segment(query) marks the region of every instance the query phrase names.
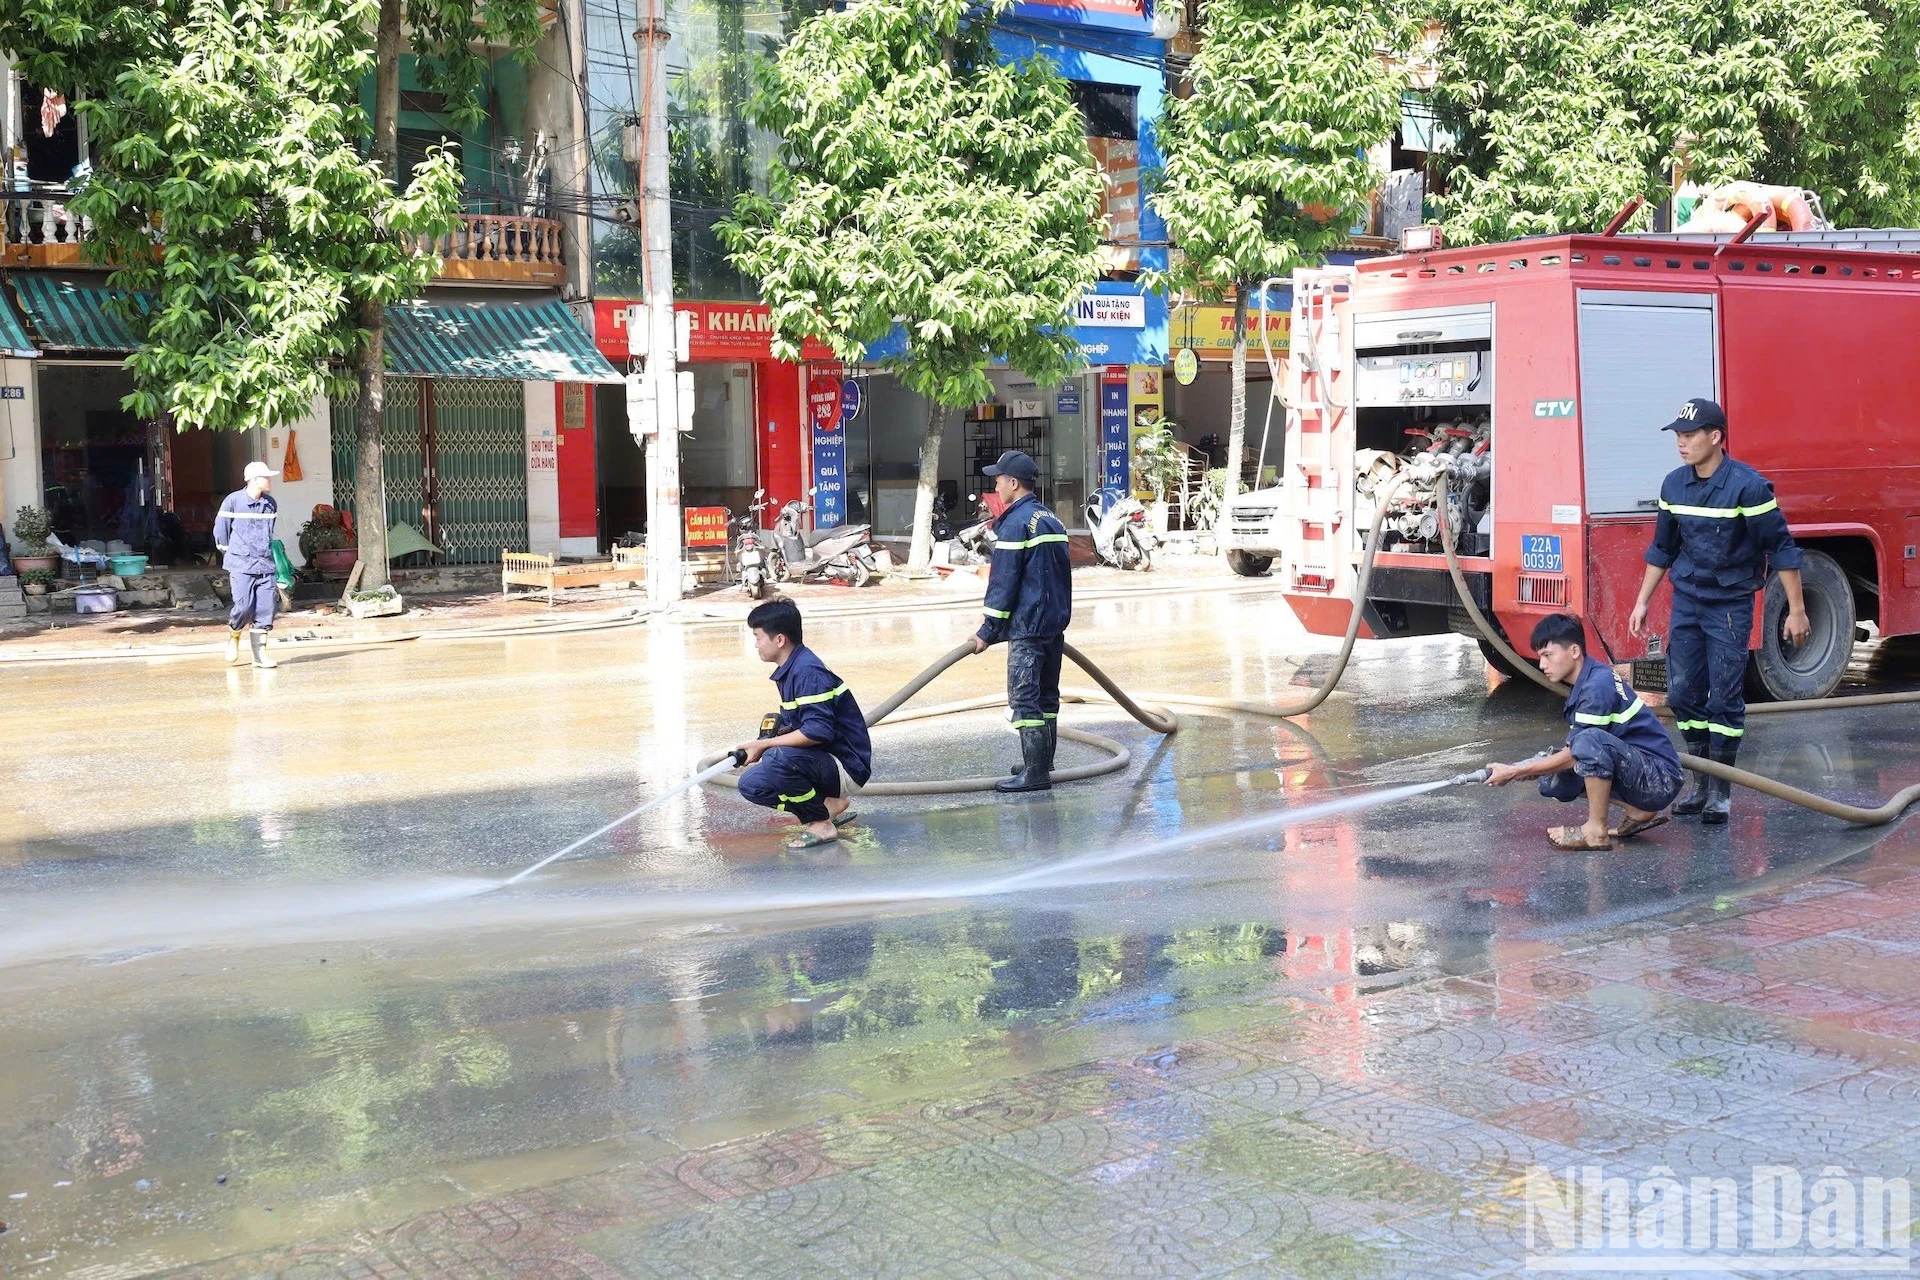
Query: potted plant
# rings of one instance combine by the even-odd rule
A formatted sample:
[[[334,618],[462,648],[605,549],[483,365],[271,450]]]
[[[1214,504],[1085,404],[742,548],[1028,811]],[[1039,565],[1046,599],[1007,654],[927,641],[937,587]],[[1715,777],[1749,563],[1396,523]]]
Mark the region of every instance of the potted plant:
[[[357,559],[357,552],[344,516],[332,506],[321,504],[314,507],[311,517],[299,530],[297,539],[304,558],[323,574],[344,574],[349,572]]]
[[[14,524],[15,544],[13,548],[12,563],[16,572],[22,575],[37,571],[53,572],[59,565],[59,558],[46,541],[53,529],[46,511],[28,504],[17,509]]]
[[[1134,469],[1138,482],[1153,493],[1153,500],[1149,506],[1149,518],[1155,535],[1165,537],[1168,523],[1167,496],[1184,481],[1188,465],[1184,449],[1176,439],[1167,420],[1153,422],[1151,428],[1136,437]]]
[[[55,583],[55,576],[52,571],[44,569],[36,569],[22,572],[19,576],[23,592],[29,596],[41,596],[50,593]]]

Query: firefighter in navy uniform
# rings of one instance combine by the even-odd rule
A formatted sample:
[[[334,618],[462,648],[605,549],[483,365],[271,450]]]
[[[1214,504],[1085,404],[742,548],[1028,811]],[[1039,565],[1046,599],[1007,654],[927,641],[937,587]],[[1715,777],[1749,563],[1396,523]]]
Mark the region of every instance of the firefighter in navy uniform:
[[[1802,557],[1766,477],[1725,453],[1727,419],[1719,403],[1696,397],[1662,430],[1673,431],[1683,465],[1664,478],[1654,538],[1645,555],[1647,567],[1629,626],[1635,637],[1646,636],[1648,606],[1663,576],[1672,578],[1673,598],[1667,654],[1668,702],[1691,754],[1731,766],[1736,762],[1745,723],[1744,691],[1756,592],[1764,587],[1769,569],[1778,573],[1789,604],[1783,634],[1791,645],[1804,644],[1810,633],[1801,582]],[[1725,824],[1729,816],[1732,785],[1697,774],[1692,794],[1672,808],[1676,814],[1700,814],[1703,824]]]
[[[1007,504],[995,528],[995,545],[984,604],[984,622],[972,641],[976,654],[1003,640],[1009,642],[1007,669],[1009,709],[1021,741],[1022,766],[995,788],[1005,793],[1049,790],[1057,736],[1064,634],[1072,612],[1072,586],[1066,533],[1062,524],[1034,495],[1039,470],[1031,456],[1010,450],[983,471],[995,480],[997,494]]]

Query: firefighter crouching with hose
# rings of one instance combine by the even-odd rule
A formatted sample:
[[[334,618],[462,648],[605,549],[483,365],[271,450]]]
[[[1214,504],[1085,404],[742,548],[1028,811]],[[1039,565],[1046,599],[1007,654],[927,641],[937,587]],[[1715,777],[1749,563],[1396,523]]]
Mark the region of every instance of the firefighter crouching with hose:
[[[1778,572],[1789,604],[1783,631],[1790,645],[1805,644],[1810,633],[1801,580],[1802,557],[1766,477],[1725,453],[1727,421],[1720,404],[1696,397],[1663,430],[1674,432],[1682,465],[1663,480],[1654,538],[1645,555],[1647,566],[1629,625],[1633,636],[1645,637],[1649,604],[1663,576],[1672,578],[1673,598],[1667,653],[1668,702],[1691,755],[1735,766],[1745,727],[1744,687],[1756,592],[1764,586],[1769,567]],[[1692,793],[1672,808],[1677,815],[1699,815],[1704,824],[1725,824],[1730,813],[1731,783],[1697,774]]]
[[[982,625],[971,641],[976,655],[1004,640],[1009,642],[1007,673],[1009,709],[1021,741],[1022,765],[995,787],[1002,793],[1049,791],[1057,736],[1064,634],[1072,613],[1071,571],[1065,527],[1036,497],[1037,463],[1022,451],[1007,451],[983,472],[995,480],[996,493],[1007,505],[997,523]]]

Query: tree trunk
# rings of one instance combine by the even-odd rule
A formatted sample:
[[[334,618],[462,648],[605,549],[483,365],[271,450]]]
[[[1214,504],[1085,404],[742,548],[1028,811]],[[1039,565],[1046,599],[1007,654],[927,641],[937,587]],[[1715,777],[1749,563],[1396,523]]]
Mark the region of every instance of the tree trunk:
[[[927,425],[920,456],[920,464],[908,565],[912,570],[925,570],[930,566],[933,545],[932,532],[933,501],[938,486],[939,470],[947,408],[930,398]]]
[[[389,583],[389,563],[382,452],[380,437],[384,417],[385,385],[384,351],[385,313],[379,302],[361,302],[357,321],[368,335],[355,366],[360,395],[356,407],[356,527],[362,589],[374,589]],[[397,181],[397,131],[399,108],[399,85],[403,39],[401,0],[382,0],[376,38],[376,66],[371,159],[389,181]]]
[[[1230,505],[1239,491],[1244,452],[1246,420],[1246,368],[1248,305],[1247,297],[1249,282],[1245,279],[1236,282],[1233,325],[1229,435],[1224,480],[1224,504]]]

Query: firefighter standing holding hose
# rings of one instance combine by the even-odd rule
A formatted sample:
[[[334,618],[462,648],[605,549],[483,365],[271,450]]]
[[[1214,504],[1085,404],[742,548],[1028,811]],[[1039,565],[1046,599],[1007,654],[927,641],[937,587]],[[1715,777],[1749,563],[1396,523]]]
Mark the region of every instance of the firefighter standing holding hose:
[[[1789,644],[1802,645],[1810,634],[1801,581],[1802,556],[1779,509],[1771,483],[1757,471],[1725,454],[1727,419],[1719,403],[1696,397],[1663,430],[1672,431],[1683,463],[1662,482],[1655,536],[1645,555],[1647,566],[1629,625],[1633,636],[1645,637],[1649,604],[1663,576],[1672,578],[1673,598],[1667,655],[1668,702],[1691,755],[1734,766],[1745,725],[1744,687],[1756,592],[1764,586],[1769,567],[1778,572],[1789,604],[1783,632]],[[1731,784],[1697,774],[1691,795],[1673,806],[1674,814],[1700,814],[1703,824],[1725,824],[1730,812]]]
[[[1064,636],[1072,611],[1072,585],[1065,527],[1037,498],[1038,464],[1022,451],[1007,451],[983,472],[995,479],[996,493],[1007,505],[997,523],[982,625],[972,641],[976,655],[999,641],[1009,641],[1007,672],[1009,708],[1021,742],[1022,766],[996,785],[996,791],[1011,793],[1049,790],[1057,737]]]

